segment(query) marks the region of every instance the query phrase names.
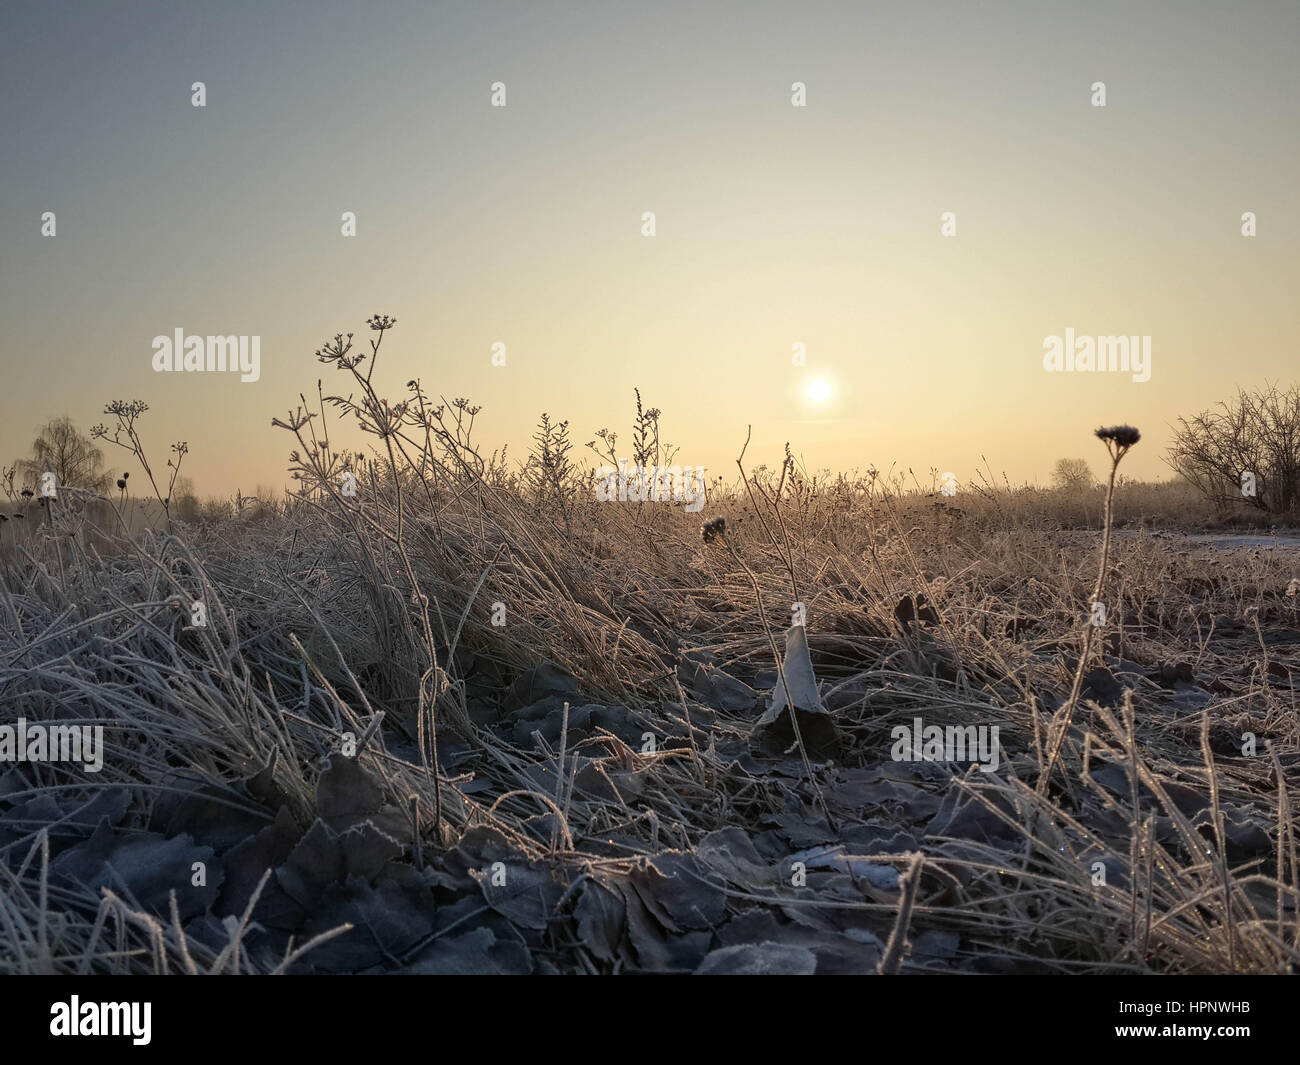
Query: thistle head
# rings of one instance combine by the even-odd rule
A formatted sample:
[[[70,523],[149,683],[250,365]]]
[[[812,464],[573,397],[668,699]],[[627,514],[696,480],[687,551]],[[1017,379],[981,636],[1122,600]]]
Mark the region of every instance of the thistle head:
[[[1122,448],[1128,448],[1136,444],[1140,439],[1140,433],[1136,428],[1126,425],[1097,428],[1095,435],[1103,441],[1113,441]]]
[[[1101,427],[1095,430],[1095,435],[1106,444],[1108,450],[1116,464],[1126,452],[1140,440],[1140,433],[1136,428],[1126,425],[1116,425],[1108,427]]]

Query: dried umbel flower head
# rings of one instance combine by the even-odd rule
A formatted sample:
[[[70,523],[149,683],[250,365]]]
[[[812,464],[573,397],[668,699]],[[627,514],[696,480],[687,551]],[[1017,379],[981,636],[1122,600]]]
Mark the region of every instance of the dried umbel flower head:
[[[726,519],[722,516],[716,516],[703,524],[701,528],[701,535],[706,544],[712,543],[716,540],[725,536],[726,532]]]
[[[1121,449],[1126,450],[1136,444],[1140,439],[1140,433],[1136,428],[1126,425],[1097,428],[1094,433],[1097,437],[1107,443],[1109,448],[1111,442]]]

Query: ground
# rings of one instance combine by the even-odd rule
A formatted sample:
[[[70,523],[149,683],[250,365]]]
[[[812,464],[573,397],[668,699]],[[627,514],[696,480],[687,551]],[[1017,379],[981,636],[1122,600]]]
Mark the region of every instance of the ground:
[[[80,527],[72,508],[6,546],[0,578],[0,720],[103,726],[103,770],[53,762],[0,764],[0,971],[615,972],[1281,972],[1300,960],[1293,796],[1300,785],[1295,679],[1300,666],[1300,547],[1263,529],[1215,529],[1154,488],[1121,489],[1103,593],[1106,623],[1087,632],[1101,549],[1101,498],[989,487],[956,495],[797,477],[759,492],[717,490],[703,515],[669,504],[548,504],[499,484],[474,497],[406,492],[399,536],[392,483],[364,482],[359,504],[326,496],[159,535]],[[902,760],[898,739],[921,725],[998,730],[998,759]],[[769,713],[781,661],[798,709]],[[699,526],[716,512],[727,520],[707,543]],[[812,697],[796,674],[811,666]]]

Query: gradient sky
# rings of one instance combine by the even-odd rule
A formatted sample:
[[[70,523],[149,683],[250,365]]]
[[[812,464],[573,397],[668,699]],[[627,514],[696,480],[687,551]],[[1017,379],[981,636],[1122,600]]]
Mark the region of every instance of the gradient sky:
[[[1101,469],[1095,425],[1128,420],[1146,437],[1125,465],[1130,475],[1161,476],[1169,424],[1246,386],[1297,379],[1300,134],[1300,3],[670,3],[4,3],[0,4],[0,344],[5,386],[0,457],[22,456],[41,421],[65,413],[87,429],[115,397],[148,401],[143,436],[160,458],[174,439],[189,441],[187,468],[202,495],[284,486],[289,435],[270,426],[327,372],[311,353],[377,311],[398,317],[376,376],[395,399],[417,374],[432,391],[481,403],[481,440],[521,458],[539,411],[570,420],[578,451],[604,425],[629,441],[634,385],[658,408],[681,459],[730,475],[748,423],[755,425],[750,459],[778,463],[786,439],[811,467],[909,466],[972,476],[983,461],[1014,479],[1046,479],[1055,458],[1081,455]],[[261,335],[262,378],[153,372],[151,339],[180,327],[191,333]],[[1152,336],[1151,381],[1120,374],[1045,374],[1043,339],[1066,332]],[[814,409],[803,390],[816,375],[834,381],[834,401]],[[340,236],[341,212],[357,212],[358,237]],[[492,82],[507,84],[507,108],[489,106]],[[791,82],[807,83],[807,107],[791,107]],[[1241,212],[1257,213],[1258,236],[1241,236]],[[641,212],[656,212],[658,235],[641,237]],[[507,367],[490,366],[492,342],[507,343]],[[190,85],[206,82],[207,108],[192,108]],[[57,237],[40,236],[43,211],[57,213]],[[1090,106],[1092,82],[1106,82],[1107,107]],[[943,211],[957,213],[957,236],[939,235]],[[808,368],[791,367],[793,342],[807,345]]]

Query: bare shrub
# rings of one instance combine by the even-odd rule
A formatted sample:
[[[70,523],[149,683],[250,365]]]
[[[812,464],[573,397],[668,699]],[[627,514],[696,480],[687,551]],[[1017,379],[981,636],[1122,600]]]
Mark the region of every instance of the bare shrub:
[[[1220,515],[1226,515],[1242,504],[1270,514],[1293,514],[1300,503],[1300,388],[1294,385],[1284,392],[1272,385],[1253,391],[1238,390],[1237,397],[1187,419],[1181,417],[1165,461],[1206,496]]]

